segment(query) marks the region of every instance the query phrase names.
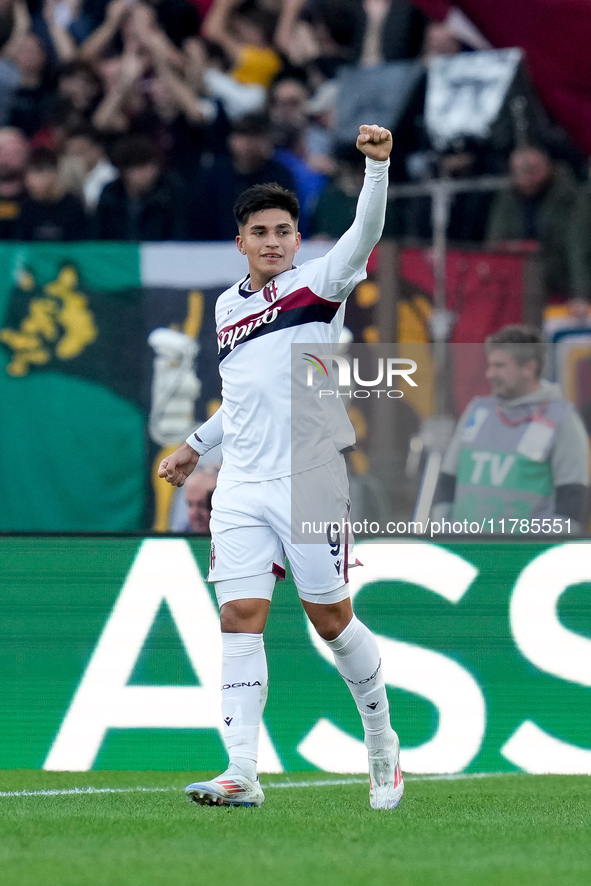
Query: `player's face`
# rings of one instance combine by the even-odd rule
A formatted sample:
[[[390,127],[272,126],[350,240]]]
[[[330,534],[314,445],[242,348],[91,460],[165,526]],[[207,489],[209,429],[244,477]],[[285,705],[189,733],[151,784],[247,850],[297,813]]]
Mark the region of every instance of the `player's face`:
[[[261,288],[274,277],[292,267],[295,254],[300,247],[301,236],[297,231],[296,223],[287,211],[279,209],[266,209],[252,214],[241,228],[236,241],[238,248],[248,259],[252,288]]]
[[[486,376],[493,394],[502,399],[512,399],[522,396],[535,390],[537,386],[536,365],[534,359],[521,364],[509,353],[501,349],[491,351],[487,359],[488,365]]]

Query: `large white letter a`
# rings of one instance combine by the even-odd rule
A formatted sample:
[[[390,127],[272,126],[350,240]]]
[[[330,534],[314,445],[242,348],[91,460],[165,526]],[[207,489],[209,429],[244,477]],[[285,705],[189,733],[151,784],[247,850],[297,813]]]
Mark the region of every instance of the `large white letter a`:
[[[91,768],[109,728],[216,729],[222,734],[220,690],[221,658],[221,641],[218,617],[187,542],[181,539],[151,539],[143,542],[43,766],[47,770],[85,771]],[[161,686],[127,685],[155,618],[163,601],[167,603],[188,656],[201,685],[197,686]],[[281,772],[282,767],[265,728],[261,726],[260,738],[260,767],[262,771]]]

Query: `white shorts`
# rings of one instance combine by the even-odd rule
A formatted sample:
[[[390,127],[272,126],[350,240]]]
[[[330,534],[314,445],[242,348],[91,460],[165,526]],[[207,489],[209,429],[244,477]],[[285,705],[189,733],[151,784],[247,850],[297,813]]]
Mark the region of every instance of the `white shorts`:
[[[256,482],[244,482],[219,479],[212,501],[211,531],[212,535],[209,581],[229,583],[218,595],[218,604],[243,597],[259,597],[271,600],[273,582],[262,581],[260,593],[253,593],[251,581],[242,593],[239,580],[274,574],[279,578],[285,578],[285,557],[289,562],[299,596],[309,602],[334,603],[349,597],[348,584],[349,553],[353,543],[348,524],[349,514],[348,481],[343,457],[339,454],[332,462],[295,476]],[[302,502],[308,489],[312,489],[327,507],[334,525],[322,528],[319,521],[314,522],[315,533],[309,542],[293,543],[292,520],[302,521]],[[300,514],[292,514],[292,485],[294,489],[294,509]]]

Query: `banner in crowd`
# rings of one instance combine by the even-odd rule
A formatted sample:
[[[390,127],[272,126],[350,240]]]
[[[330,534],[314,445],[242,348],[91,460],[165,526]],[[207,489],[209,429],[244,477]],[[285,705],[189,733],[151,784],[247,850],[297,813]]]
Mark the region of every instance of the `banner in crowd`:
[[[528,69],[536,89],[549,112],[562,125],[587,157],[591,151],[591,101],[588,88],[591,64],[588,49],[591,39],[591,0],[569,0],[565,2],[549,2],[545,0],[498,0],[494,3],[483,0],[419,0],[413,0],[430,18],[443,20],[453,8],[459,8],[495,48],[519,47],[525,51]]]
[[[0,616],[0,768],[67,770],[112,769],[222,770],[226,761],[222,735],[220,692],[221,639],[212,589],[204,582],[210,549],[206,539],[101,537],[18,537],[0,539],[3,594]],[[514,542],[436,544],[404,541],[398,544],[361,541],[356,551],[365,566],[351,572],[351,588],[357,614],[377,634],[395,728],[400,732],[402,766],[408,772],[438,773],[515,771],[591,774],[591,635],[589,627],[590,547],[586,541],[554,545]],[[277,586],[265,638],[271,684],[261,737],[261,770],[271,772],[316,769],[341,772],[366,772],[367,760],[357,711],[326,647],[310,629],[290,578]]]
[[[99,244],[0,244],[0,402],[2,406],[1,454],[5,465],[15,465],[0,476],[0,531],[133,531],[161,525],[168,500],[152,479],[156,464],[217,408],[220,394],[213,305],[221,291],[246,273],[245,261],[232,244]],[[327,244],[306,244],[302,249],[303,260],[324,253]]]
[[[522,53],[517,49],[506,49],[457,54],[453,56],[437,56],[429,65],[425,103],[425,124],[432,144],[440,151],[449,150],[462,139],[471,139],[481,143],[491,138],[497,145],[500,140],[503,148],[511,144],[510,132],[500,139],[497,131],[499,118],[507,100],[510,88],[517,76],[522,60]]]

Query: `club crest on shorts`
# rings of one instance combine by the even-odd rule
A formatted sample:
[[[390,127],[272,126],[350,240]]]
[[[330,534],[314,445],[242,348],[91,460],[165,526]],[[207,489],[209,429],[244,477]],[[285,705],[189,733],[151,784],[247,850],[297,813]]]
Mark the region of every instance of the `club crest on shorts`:
[[[268,282],[263,289],[263,296],[267,302],[272,303],[278,298],[278,292],[277,285],[274,279]]]

